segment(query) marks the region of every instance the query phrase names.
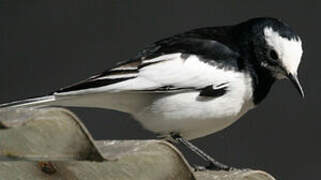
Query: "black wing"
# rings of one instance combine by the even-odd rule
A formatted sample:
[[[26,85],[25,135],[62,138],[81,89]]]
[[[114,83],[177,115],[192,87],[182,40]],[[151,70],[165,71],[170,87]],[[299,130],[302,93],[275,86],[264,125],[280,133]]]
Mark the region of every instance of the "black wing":
[[[156,72],[157,76],[166,76],[166,72],[158,71],[157,67],[166,62],[176,60],[183,61],[189,58],[189,56],[197,56],[199,60],[207,64],[216,68],[223,68],[239,70],[242,68],[242,63],[237,52],[221,42],[214,39],[221,39],[223,40],[226,35],[221,32],[221,28],[215,29],[206,28],[192,31],[177,35],[157,42],[139,52],[137,56],[131,60],[120,63],[115,67],[81,82],[59,90],[55,93],[65,93],[90,89],[95,89],[109,86],[126,81],[131,82],[131,80],[144,77],[143,78],[147,79],[146,84],[148,84],[147,80],[156,81],[153,85],[143,85],[138,83],[137,86],[132,85],[132,90],[165,92],[169,91],[186,90],[197,89],[199,90],[208,86],[213,86],[228,82],[211,82],[203,81],[208,84],[196,83],[197,82],[187,83],[177,82],[171,78],[176,78],[181,82],[185,78],[179,78],[181,69],[178,67],[174,67],[168,66],[168,71],[179,71],[171,77],[167,77],[168,81],[154,77],[147,77],[140,71],[143,69]],[[171,57],[173,54],[180,54],[180,56]],[[230,43],[227,36],[224,41]],[[203,72],[199,72],[200,77]],[[123,90],[129,90],[123,87]],[[185,80],[189,80],[187,76]]]

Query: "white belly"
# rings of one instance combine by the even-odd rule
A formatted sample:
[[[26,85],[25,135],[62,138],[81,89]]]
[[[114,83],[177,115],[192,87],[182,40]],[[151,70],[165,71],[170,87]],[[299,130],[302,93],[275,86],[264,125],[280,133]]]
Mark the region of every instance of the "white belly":
[[[211,134],[227,127],[238,119],[246,112],[253,107],[252,101],[248,98],[244,98],[244,93],[232,91],[228,91],[227,93],[220,97],[215,98],[211,97],[203,97],[199,96],[199,92],[190,92],[161,96],[155,99],[152,104],[146,107],[133,115],[146,129],[162,134],[166,135],[173,132],[178,133],[182,136],[188,139],[192,139]]]
[[[231,87],[232,89],[222,96],[216,98],[210,97],[201,97],[197,91],[174,94],[164,93],[131,94],[101,94],[101,95],[78,97],[72,101],[59,101],[58,105],[73,106],[100,107],[101,108],[114,109],[132,114],[146,129],[160,134],[167,135],[170,133],[178,133],[182,136],[188,139],[193,139],[214,133],[227,127],[237,120],[253,106],[250,93],[244,88],[236,90]]]

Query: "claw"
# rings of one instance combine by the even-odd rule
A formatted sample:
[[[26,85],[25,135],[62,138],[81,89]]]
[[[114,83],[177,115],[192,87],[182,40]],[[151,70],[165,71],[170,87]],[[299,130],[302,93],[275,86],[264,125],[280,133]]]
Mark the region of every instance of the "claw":
[[[236,169],[223,164],[218,164],[210,163],[207,167],[206,165],[206,169],[213,170],[219,170],[230,171],[234,169]]]
[[[202,171],[209,170],[204,166],[194,165],[194,167],[193,165],[194,169],[195,172],[199,171]]]
[[[221,164],[218,168],[218,166],[212,163],[211,163],[207,166],[201,166],[195,165],[193,166],[194,168],[195,173],[197,171],[213,170],[216,171],[224,170],[222,171],[229,171],[236,170],[236,168],[228,166]]]

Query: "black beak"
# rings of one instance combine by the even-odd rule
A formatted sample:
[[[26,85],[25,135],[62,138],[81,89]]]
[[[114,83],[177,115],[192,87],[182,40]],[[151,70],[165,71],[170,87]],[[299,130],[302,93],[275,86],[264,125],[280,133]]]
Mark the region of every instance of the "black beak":
[[[303,99],[304,97],[304,92],[302,87],[298,79],[297,75],[296,75],[289,73],[287,77],[289,78],[295,87],[299,92],[302,97]]]

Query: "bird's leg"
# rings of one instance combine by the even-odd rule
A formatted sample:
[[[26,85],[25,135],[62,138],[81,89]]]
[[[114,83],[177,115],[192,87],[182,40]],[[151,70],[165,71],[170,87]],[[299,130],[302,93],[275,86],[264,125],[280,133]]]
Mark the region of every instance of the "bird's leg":
[[[209,162],[209,165],[204,168],[197,168],[197,170],[209,169],[222,170],[231,170],[232,168],[217,161],[215,159],[208,155],[197,147],[184,138],[177,134],[171,134],[171,137],[178,142],[182,144],[186,147],[192,151],[200,157],[207,162]]]

